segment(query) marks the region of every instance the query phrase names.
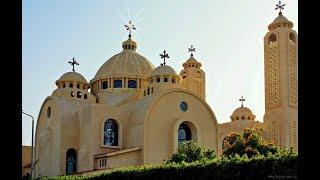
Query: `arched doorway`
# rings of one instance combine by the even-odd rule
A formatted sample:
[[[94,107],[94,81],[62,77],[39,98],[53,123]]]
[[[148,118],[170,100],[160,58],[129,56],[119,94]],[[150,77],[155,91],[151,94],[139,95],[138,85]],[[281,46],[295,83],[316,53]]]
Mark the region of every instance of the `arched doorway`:
[[[66,154],[66,173],[67,175],[74,174],[76,173],[76,171],[77,157],[76,150],[72,148],[68,149],[68,150]]]

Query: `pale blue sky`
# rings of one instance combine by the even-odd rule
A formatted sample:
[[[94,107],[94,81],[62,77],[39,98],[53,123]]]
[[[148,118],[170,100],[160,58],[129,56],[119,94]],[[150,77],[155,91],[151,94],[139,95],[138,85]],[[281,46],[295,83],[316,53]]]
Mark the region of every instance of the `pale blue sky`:
[[[277,16],[277,11],[273,10],[278,1],[270,0],[259,1],[255,0],[174,0],[159,0],[155,1],[145,0],[136,1],[122,0],[23,0],[23,29],[22,90],[22,106],[24,111],[33,115],[36,119],[44,99],[56,88],[55,81],[64,73],[72,69],[67,62],[74,56],[81,65],[76,67],[76,71],[80,73],[89,81],[93,78],[100,66],[109,58],[122,50],[121,43],[127,39],[127,33],[123,25],[130,20],[134,22],[137,29],[133,34],[133,38],[138,44],[138,52],[147,58],[157,67],[161,62],[159,55],[165,48],[171,58],[166,63],[171,66],[179,73],[182,68],[182,63],[188,59],[189,55],[187,49],[192,43],[196,48],[195,58],[203,64],[202,68],[206,73],[206,99],[216,116],[219,123],[227,122],[234,109],[240,106],[239,98],[243,95],[246,100],[244,106],[249,107],[257,117],[257,120],[262,121],[264,112],[263,37],[267,31],[267,27]],[[294,23],[294,28],[297,32],[298,10],[297,0],[286,0],[283,14]],[[31,121],[29,117],[22,115],[22,144],[31,146]]]

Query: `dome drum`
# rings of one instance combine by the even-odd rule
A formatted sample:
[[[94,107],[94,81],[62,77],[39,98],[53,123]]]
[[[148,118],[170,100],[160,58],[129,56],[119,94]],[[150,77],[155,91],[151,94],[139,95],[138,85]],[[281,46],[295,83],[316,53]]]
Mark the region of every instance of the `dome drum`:
[[[97,93],[105,91],[106,92],[112,92],[120,90],[123,91],[123,90],[130,91],[135,90],[139,90],[145,87],[146,81],[147,81],[146,78],[129,76],[130,77],[118,77],[102,78],[91,83],[92,94],[93,93]]]

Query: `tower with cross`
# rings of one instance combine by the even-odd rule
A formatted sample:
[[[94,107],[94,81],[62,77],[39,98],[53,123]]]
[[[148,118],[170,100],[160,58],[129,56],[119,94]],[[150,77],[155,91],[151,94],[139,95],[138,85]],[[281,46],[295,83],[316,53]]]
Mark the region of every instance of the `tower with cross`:
[[[73,56],[72,61],[68,61],[69,64],[72,65],[72,71],[75,72],[74,66],[76,65],[80,65],[79,64],[75,59]]]
[[[166,50],[164,50],[162,55],[161,53],[160,55],[161,59],[165,60],[164,61],[162,64],[161,62],[161,66],[164,65],[166,65],[166,60],[165,62],[166,59],[167,57],[167,59],[170,58],[168,54],[167,55]]]
[[[264,122],[266,129],[269,134],[269,140],[275,142],[275,144],[283,148],[297,147],[298,141],[296,134],[298,127],[298,90],[297,86],[298,80],[298,73],[297,69],[298,65],[298,37],[297,33],[293,28],[293,23],[283,16],[282,12],[284,9],[285,4],[280,1],[276,6],[275,10],[279,10],[279,14],[275,19],[268,27],[268,31],[264,37],[264,70],[265,92],[265,109]]]
[[[194,53],[196,49],[192,44],[187,50],[190,55],[189,59],[186,60],[183,64],[183,70],[181,70],[180,75],[182,78],[181,85],[186,89],[196,94],[200,97],[204,99],[205,99],[205,93],[206,95],[205,88],[205,73],[201,68],[202,64],[195,59],[194,57]]]

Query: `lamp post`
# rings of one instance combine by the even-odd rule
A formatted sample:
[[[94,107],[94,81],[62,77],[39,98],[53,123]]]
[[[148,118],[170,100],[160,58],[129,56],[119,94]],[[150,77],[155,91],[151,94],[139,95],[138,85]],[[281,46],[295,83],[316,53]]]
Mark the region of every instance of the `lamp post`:
[[[30,174],[32,180],[33,170],[33,146],[34,132],[34,120],[33,116],[22,111],[22,113],[32,118],[32,138],[31,153],[31,176]]]

